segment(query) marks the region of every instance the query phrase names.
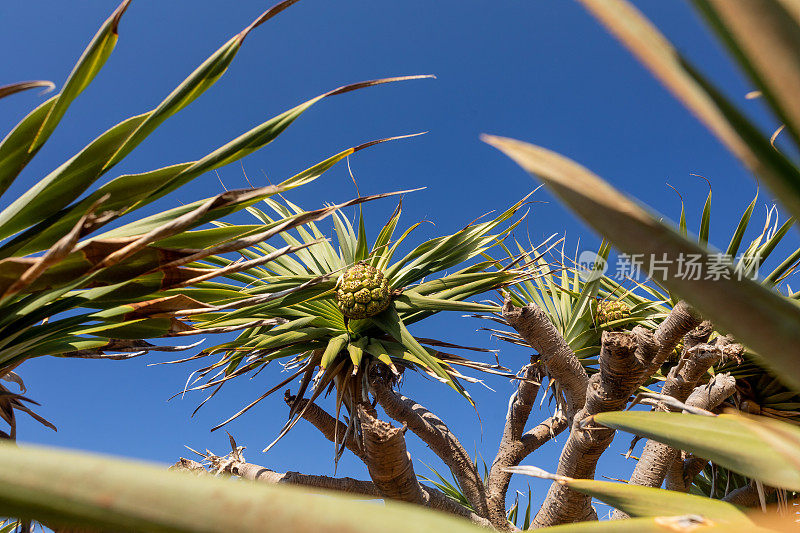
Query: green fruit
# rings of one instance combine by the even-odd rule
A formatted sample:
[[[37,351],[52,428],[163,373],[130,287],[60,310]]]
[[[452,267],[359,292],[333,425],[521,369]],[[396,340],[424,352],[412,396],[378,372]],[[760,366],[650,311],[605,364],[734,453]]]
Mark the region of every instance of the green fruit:
[[[389,283],[382,272],[371,266],[363,264],[357,264],[343,273],[338,279],[336,289],[336,297],[337,305],[344,316],[353,319],[362,319],[376,315],[386,309],[391,301]]]
[[[630,307],[626,304],[620,301],[603,301],[598,304],[596,316],[596,324],[598,328],[604,327],[611,322],[631,317]]]

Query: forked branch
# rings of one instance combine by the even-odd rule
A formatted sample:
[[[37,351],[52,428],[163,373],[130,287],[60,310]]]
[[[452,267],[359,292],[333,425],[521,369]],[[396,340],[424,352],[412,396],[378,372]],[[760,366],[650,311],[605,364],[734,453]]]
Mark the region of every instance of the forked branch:
[[[696,407],[707,405],[715,408],[734,391],[735,381],[731,384],[732,377],[719,375],[719,382],[712,381],[708,387],[704,386],[694,396],[691,404],[687,399],[694,390],[699,380],[704,376],[711,366],[718,362],[723,356],[734,357],[741,355],[742,347],[737,344],[711,344],[701,343],[686,349],[679,363],[672,368],[662,389],[662,394],[670,396],[680,401]],[[652,439],[648,440],[629,480],[629,484],[659,488],[664,481],[672,464],[679,456],[678,450]],[[624,518],[628,516],[618,510],[613,513],[612,518]],[[660,410],[671,410],[665,406]],[[714,400],[720,401],[713,405]],[[676,485],[676,479],[671,483]]]
[[[371,390],[378,402],[389,417],[403,424],[422,440],[452,471],[469,502],[478,514],[486,516],[488,512],[488,504],[484,484],[472,459],[457,438],[442,420],[419,403],[393,390],[376,365],[371,368],[369,377]]]
[[[633,332],[603,332],[599,361],[600,371],[590,378],[584,407],[576,416],[559,460],[557,475],[575,478],[593,479],[600,456],[612,442],[615,431],[588,423],[593,415],[603,412],[622,410],[630,397],[649,375],[645,373],[650,362],[646,358],[653,353],[654,343],[653,336],[648,330],[637,326]],[[596,519],[596,513],[592,507],[590,497],[554,482],[551,486],[543,504],[533,521],[533,527],[543,527],[565,523]]]
[[[560,412],[546,420],[527,432],[523,432],[531,410],[534,404],[540,388],[541,372],[538,364],[532,363],[523,367],[517,389],[510,399],[503,433],[497,454],[491,467],[487,484],[487,493],[489,501],[489,516],[496,528],[507,529],[506,512],[506,495],[512,474],[506,470],[507,467],[519,465],[521,461],[546,442],[560,433],[568,426],[567,420]]]

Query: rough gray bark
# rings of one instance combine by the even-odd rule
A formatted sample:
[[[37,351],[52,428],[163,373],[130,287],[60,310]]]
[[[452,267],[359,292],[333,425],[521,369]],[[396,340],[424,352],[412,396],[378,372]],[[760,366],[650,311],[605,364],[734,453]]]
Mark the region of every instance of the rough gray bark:
[[[538,352],[540,361],[544,366],[548,375],[560,388],[566,400],[565,414],[570,424],[578,410],[582,408],[585,402],[588,375],[574,353],[547,316],[539,307],[532,303],[522,308],[514,307],[508,299],[502,309],[502,316],[532,348]]]
[[[598,459],[614,438],[615,430],[592,424],[589,420],[591,416],[603,412],[622,410],[631,396],[649,374],[645,373],[650,361],[645,358],[654,352],[654,342],[651,332],[637,326],[633,332],[603,332],[599,361],[600,371],[590,378],[584,407],[575,417],[569,437],[562,451],[556,474],[574,478],[593,479]],[[597,516],[591,505],[591,497],[572,490],[554,481],[531,527],[536,528],[593,519]]]
[[[483,481],[471,457],[444,422],[419,403],[394,391],[381,375],[376,371],[370,371],[370,388],[378,402],[389,417],[404,424],[425,443],[449,468],[458,481],[467,499],[478,514],[482,516],[488,516],[488,503]]]

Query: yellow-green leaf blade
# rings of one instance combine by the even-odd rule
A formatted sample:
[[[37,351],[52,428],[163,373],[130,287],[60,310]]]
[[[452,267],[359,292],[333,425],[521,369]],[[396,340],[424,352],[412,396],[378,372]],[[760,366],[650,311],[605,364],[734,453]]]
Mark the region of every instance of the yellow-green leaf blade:
[[[617,482],[599,481],[591,479],[577,479],[559,475],[550,474],[536,467],[522,465],[508,468],[505,471],[550,479],[571,489],[591,496],[634,517],[676,516],[693,514],[698,515],[716,522],[740,523],[745,522],[744,527],[752,524],[745,514],[732,504],[706,497],[652,487],[646,487]]]
[[[763,418],[753,419],[727,414],[713,417],[675,413],[629,411],[598,414],[593,418],[596,422],[606,426],[631,432],[693,453],[732,470],[762,481],[770,485],[800,491],[800,429],[785,423]],[[776,436],[777,442],[763,435],[764,430]]]
[[[402,533],[411,530],[426,533],[446,531],[456,533],[476,533],[483,530],[464,521],[442,514],[402,504],[370,505],[336,494],[326,493],[324,498],[308,489],[261,483],[234,483],[209,476],[199,477],[168,471],[162,466],[27,446],[20,448],[12,444],[0,444],[0,511],[3,515],[42,520],[50,524],[92,527],[107,530],[188,533],[234,531],[241,533],[264,532],[266,524],[273,531],[315,531],[324,529],[334,531]]]

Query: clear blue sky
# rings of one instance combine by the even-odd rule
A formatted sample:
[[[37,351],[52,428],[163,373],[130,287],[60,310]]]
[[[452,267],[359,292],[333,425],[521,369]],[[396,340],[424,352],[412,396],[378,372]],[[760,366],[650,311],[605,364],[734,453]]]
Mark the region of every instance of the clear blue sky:
[[[711,242],[724,247],[741,209],[751,200],[756,185],[729,154],[577,4],[566,0],[455,0],[387,2],[303,0],[251,34],[231,68],[216,86],[158,130],[108,177],[195,159],[260,122],[304,100],[346,83],[386,76],[431,73],[438,78],[369,89],[324,101],[296,122],[277,142],[244,160],[244,168],[256,186],[281,179],[344,148],[375,138],[429,130],[426,136],[377,147],[357,155],[351,162],[363,194],[427,186],[404,201],[406,226],[422,218],[436,222],[418,233],[418,239],[453,231],[483,213],[510,205],[538,185],[512,163],[477,139],[482,131],[515,137],[555,149],[579,161],[667,216],[677,217],[679,204],[667,181],[683,192],[694,229],[706,192],[705,183],[689,173],[705,174],[715,186]],[[189,419],[201,396],[165,401],[182,387],[193,365],[147,367],[167,356],[155,355],[127,362],[78,361],[43,358],[27,362],[19,369],[42,413],[60,428],[56,434],[20,415],[20,440],[170,462],[187,453],[183,445],[225,453],[226,435],[208,429],[250,401],[276,379],[276,373],[263,372],[253,381],[241,380]],[[19,193],[112,124],[153,107],[203,59],[272,4],[262,0],[135,0],[121,22],[119,44],[100,76],[72,106],[60,128],[12,190]],[[4,50],[1,84],[26,79],[51,79],[60,86],[91,36],[116,5],[116,0],[0,2],[0,49]],[[304,422],[266,456],[259,452],[285,422],[286,408],[278,394],[227,428],[248,450],[247,459],[274,469],[333,474],[333,447]],[[409,374],[402,390],[444,417],[469,450],[477,449],[492,462],[512,385],[504,379],[486,379],[496,392],[473,386],[483,425],[464,401],[445,388]],[[636,4],[740,103],[748,89],[684,3],[649,0]],[[569,245],[597,246],[597,238],[542,190],[518,237],[539,240],[555,232],[566,233]],[[421,335],[501,349],[501,362],[516,369],[527,360],[527,350],[501,345],[476,329],[484,324],[454,315],[434,318],[414,331]],[[343,165],[289,197],[307,208],[352,197],[355,191]],[[221,184],[212,173],[152,206],[161,209],[221,192]],[[0,131],[6,131],[42,98],[31,92],[2,101]],[[601,461],[598,474],[626,478],[634,466],[617,457],[631,439],[621,434]],[[525,461],[553,471],[564,435]],[[418,474],[437,461],[417,439],[408,437]],[[247,186],[236,163],[219,172],[228,188]],[[345,457],[337,473],[366,479],[366,470],[351,457]],[[370,220],[379,225],[395,205],[388,201],[369,207]],[[547,404],[530,418],[533,424],[550,413]],[[532,481],[540,499],[548,483]],[[511,488],[523,489],[529,481],[516,479]],[[758,102],[745,103],[757,113]]]

